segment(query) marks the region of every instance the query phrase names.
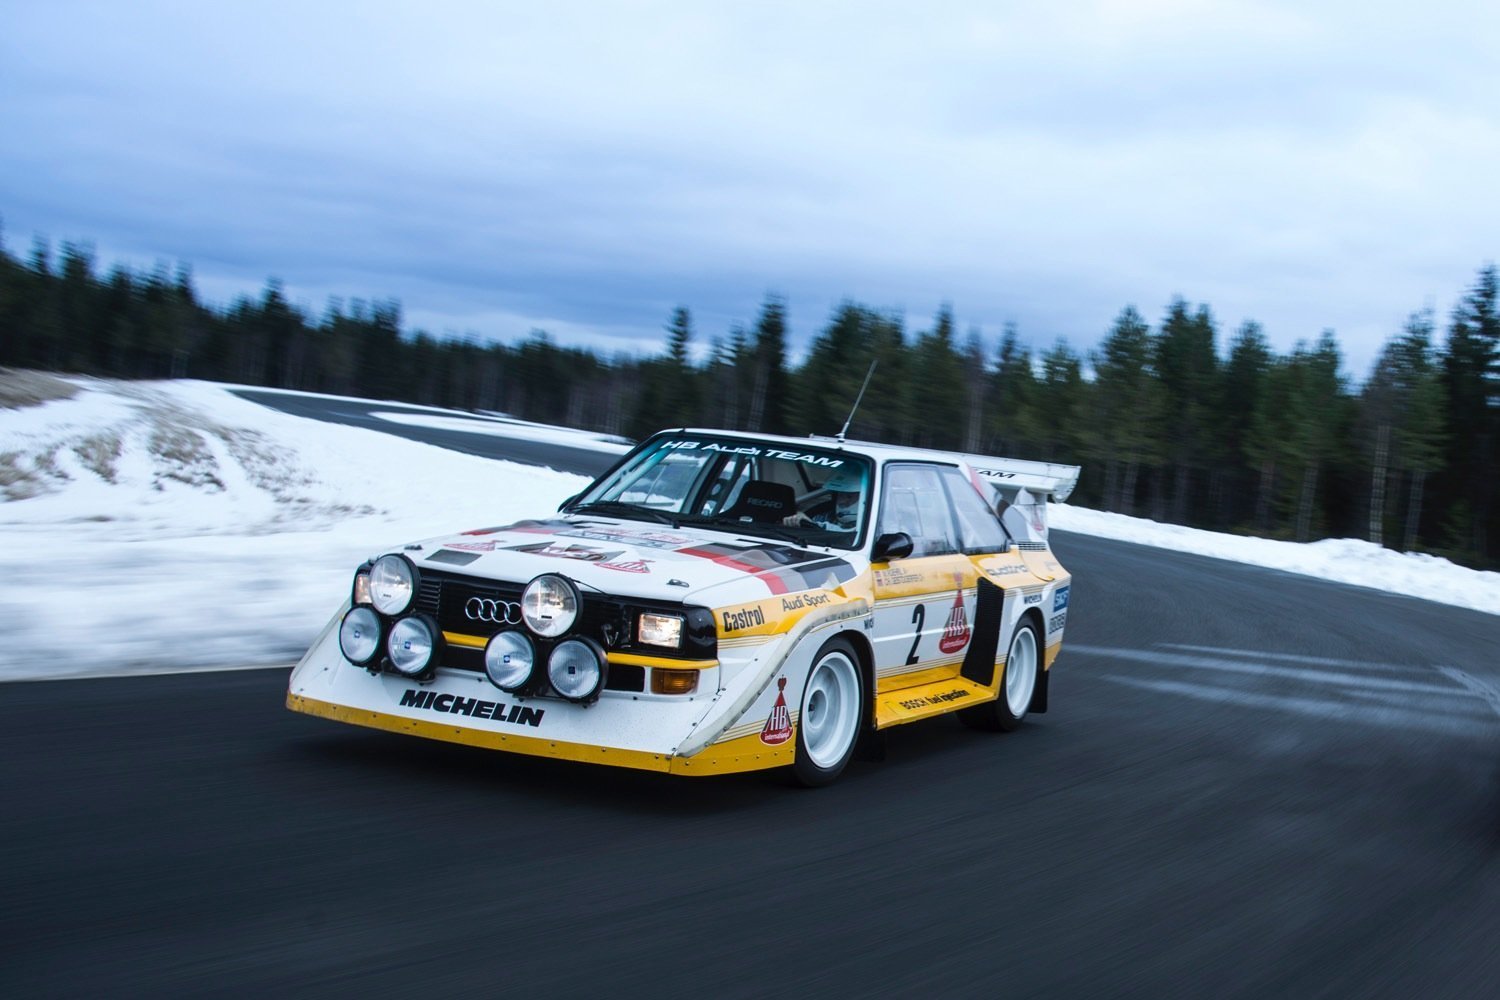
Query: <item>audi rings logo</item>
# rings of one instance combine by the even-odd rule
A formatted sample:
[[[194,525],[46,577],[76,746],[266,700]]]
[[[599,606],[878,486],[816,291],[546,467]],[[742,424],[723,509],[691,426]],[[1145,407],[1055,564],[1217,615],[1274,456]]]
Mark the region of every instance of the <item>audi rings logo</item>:
[[[466,602],[464,610],[467,617],[472,620],[507,625],[519,625],[523,622],[520,603],[473,597]]]

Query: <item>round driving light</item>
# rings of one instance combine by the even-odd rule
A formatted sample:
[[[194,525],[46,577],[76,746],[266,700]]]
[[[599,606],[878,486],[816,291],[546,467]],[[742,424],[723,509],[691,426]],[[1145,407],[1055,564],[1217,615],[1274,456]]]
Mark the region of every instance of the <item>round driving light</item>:
[[[589,640],[576,638],[562,642],[553,650],[548,662],[548,676],[552,686],[562,697],[574,702],[587,702],[597,698],[604,685],[605,675],[605,660],[603,650]]]
[[[517,631],[502,631],[493,636],[485,647],[484,656],[486,674],[494,685],[507,692],[514,692],[525,686],[530,680],[535,658],[532,642],[523,634]]]
[[[380,650],[381,626],[379,616],[370,607],[362,606],[351,609],[343,618],[339,630],[339,644],[344,656],[358,667],[368,665]]]
[[[401,614],[409,608],[415,595],[417,575],[414,565],[404,556],[391,554],[380,557],[371,565],[369,581],[370,598],[375,608],[383,614],[392,616]]]
[[[577,588],[567,578],[554,574],[545,574],[532,580],[523,591],[521,602],[522,614],[526,626],[537,635],[547,638],[554,638],[564,634],[572,627],[577,619],[581,601]]]
[[[400,619],[392,626],[386,645],[387,654],[394,669],[405,676],[415,677],[424,673],[435,660],[441,639],[439,632],[425,616],[414,616]]]

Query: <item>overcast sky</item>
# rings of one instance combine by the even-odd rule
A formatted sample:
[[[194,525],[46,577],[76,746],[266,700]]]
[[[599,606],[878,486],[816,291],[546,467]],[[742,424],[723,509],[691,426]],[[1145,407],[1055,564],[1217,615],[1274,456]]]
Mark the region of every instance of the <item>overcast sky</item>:
[[[700,343],[754,317],[767,291],[787,297],[794,339],[804,345],[845,297],[903,314],[914,332],[951,302],[961,333],[976,327],[991,345],[1009,321],[1032,346],[1093,347],[1126,303],[1156,325],[1174,294],[1213,308],[1223,345],[1246,318],[1259,320],[1278,351],[1334,328],[1357,380],[1411,311],[1435,308],[1440,327],[1481,266],[1500,255],[1500,5],[1490,2],[1262,3],[1179,0],[1029,3],[334,3],[0,0],[0,214],[9,251],[26,254],[33,236],[93,242],[102,261],[191,263],[201,295],[222,305],[278,276],[295,302],[320,315],[329,296],[400,299],[408,326],[513,341],[540,326],[561,342],[653,353],[674,305],[691,308]]]

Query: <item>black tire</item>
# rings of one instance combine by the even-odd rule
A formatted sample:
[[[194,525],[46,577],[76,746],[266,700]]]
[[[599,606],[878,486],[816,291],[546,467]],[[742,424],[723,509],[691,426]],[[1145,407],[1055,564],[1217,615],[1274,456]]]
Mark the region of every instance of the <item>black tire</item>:
[[[867,699],[864,674],[859,658],[849,640],[837,636],[825,643],[818,651],[803,688],[796,729],[796,743],[792,773],[796,782],[806,787],[819,787],[829,784],[838,778],[852,757],[864,726]]]
[[[1033,618],[1028,616],[1022,619],[1013,633],[1009,644],[998,697],[994,701],[962,710],[958,713],[960,721],[968,727],[985,731],[1013,731],[1020,726],[1032,703],[1043,667],[1043,648],[1039,630]]]

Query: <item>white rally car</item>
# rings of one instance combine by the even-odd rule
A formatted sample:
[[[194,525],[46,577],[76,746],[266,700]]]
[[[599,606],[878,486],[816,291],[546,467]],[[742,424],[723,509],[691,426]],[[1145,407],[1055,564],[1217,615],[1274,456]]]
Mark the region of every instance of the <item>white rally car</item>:
[[[1046,501],[1065,499],[1077,480],[1078,468],[818,438],[798,439],[709,430],[677,430],[649,438],[551,517],[430,539],[379,555],[356,570],[348,599],[291,674],[287,704],[293,710],[349,723],[494,749],[684,774],[716,774],[790,765],[798,781],[816,786],[837,778],[866,733],[950,712],[978,728],[1010,730],[1030,712],[1046,711],[1049,674],[1064,633],[1071,581],[1047,545]]]

